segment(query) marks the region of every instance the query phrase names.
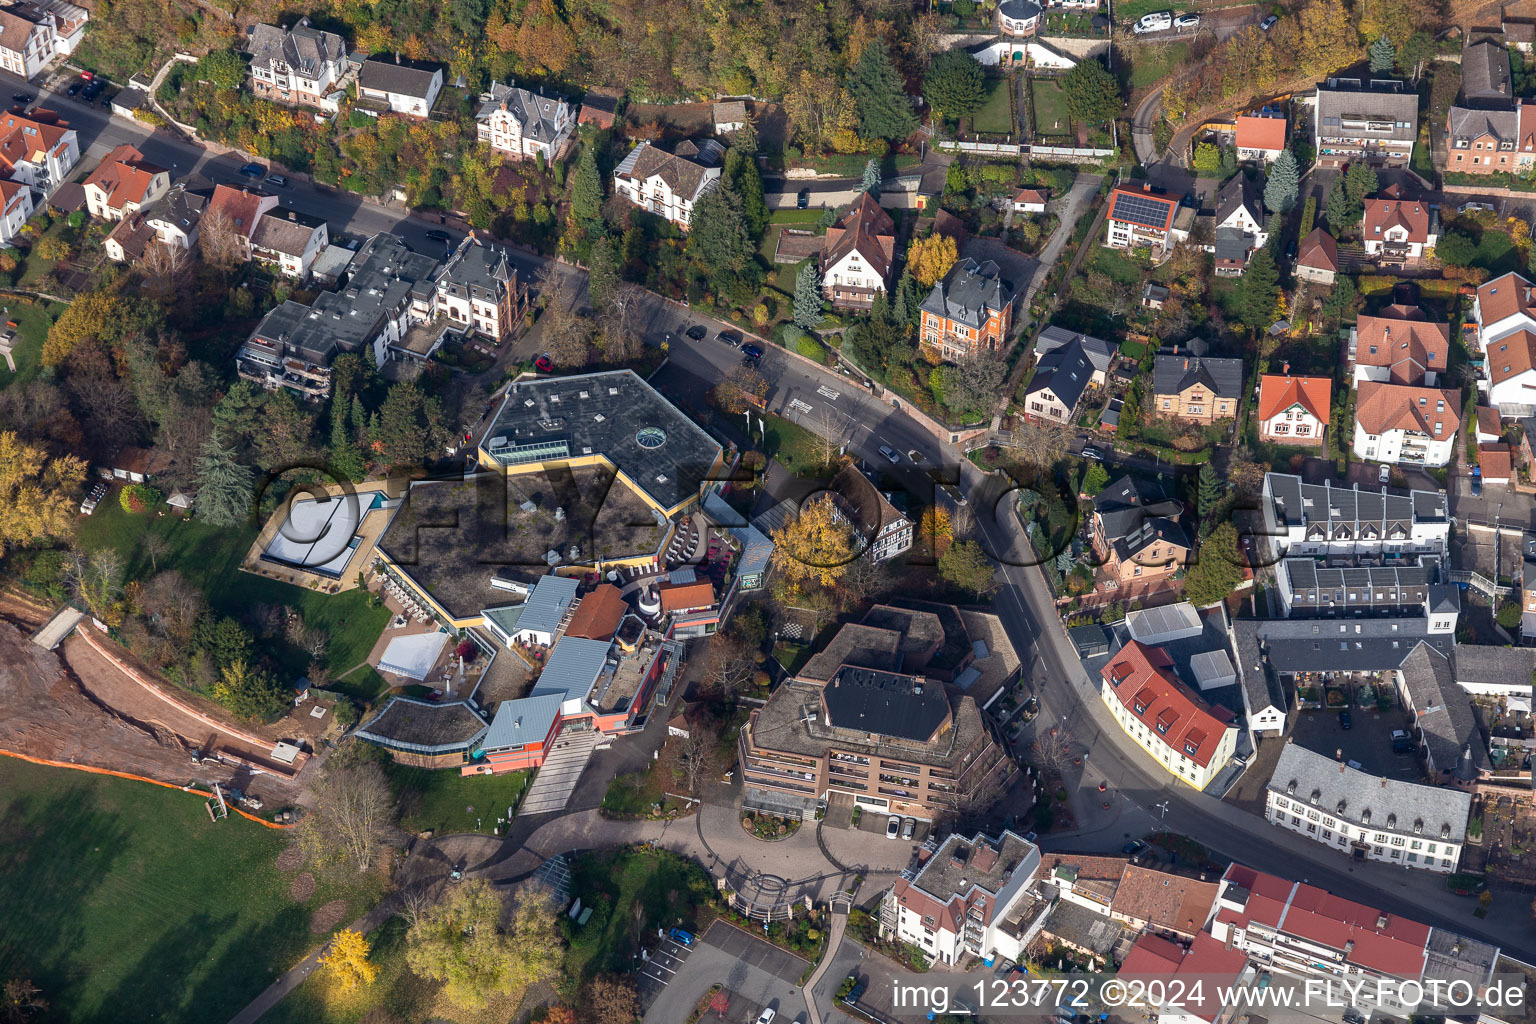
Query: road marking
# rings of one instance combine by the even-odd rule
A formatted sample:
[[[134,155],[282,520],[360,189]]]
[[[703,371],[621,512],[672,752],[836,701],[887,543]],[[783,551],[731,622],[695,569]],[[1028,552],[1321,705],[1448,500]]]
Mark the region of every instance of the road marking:
[[[793,399],[788,403],[789,409],[805,413],[810,413],[814,407],[798,399]]]
[[[817,393],[829,399],[834,400],[840,397],[840,392],[824,385],[817,388]]]

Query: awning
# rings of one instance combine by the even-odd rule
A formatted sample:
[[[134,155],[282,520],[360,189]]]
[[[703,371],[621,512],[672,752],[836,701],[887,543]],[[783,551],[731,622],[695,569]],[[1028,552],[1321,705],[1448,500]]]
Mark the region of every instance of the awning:
[[[398,637],[392,640],[384,651],[378,667],[382,671],[424,681],[450,638],[442,631]]]

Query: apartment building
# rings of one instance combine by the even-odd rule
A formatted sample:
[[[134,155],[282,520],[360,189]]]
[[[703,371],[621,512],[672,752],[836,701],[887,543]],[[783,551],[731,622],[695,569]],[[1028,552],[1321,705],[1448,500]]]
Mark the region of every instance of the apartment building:
[[[1422,308],[1394,303],[1373,316],[1361,315],[1350,333],[1350,350],[1354,381],[1358,384],[1365,381],[1386,382],[1407,385],[1435,385],[1438,377],[1447,368],[1450,339],[1449,323],[1430,323]]]
[[[465,333],[472,333],[496,343],[514,337],[526,309],[526,294],[520,283],[517,270],[507,258],[505,250],[483,244],[468,236],[460,245],[437,280],[435,303],[435,314],[446,316],[455,329]]]
[[[1496,408],[1501,419],[1523,419],[1536,414],[1536,290],[1527,279],[1515,273],[1510,273],[1478,286],[1471,319],[1477,324],[1476,344],[1483,357],[1482,378],[1478,386],[1489,405]]]
[[[1376,776],[1296,744],[1285,745],[1266,789],[1266,820],[1331,848],[1353,860],[1374,860],[1414,869],[1450,874],[1458,867],[1471,807],[1471,795],[1465,791]]]
[[[1416,92],[1399,81],[1329,78],[1324,84],[1320,84],[1311,100],[1314,110],[1314,144],[1318,157],[1318,166],[1335,169],[1360,160],[1374,166],[1401,167],[1408,165],[1417,136],[1418,97]]]
[[[1336,486],[1330,483],[1310,484],[1293,474],[1268,473],[1265,477],[1260,504],[1265,523],[1264,536],[1272,559],[1288,554],[1336,558],[1385,558],[1429,555],[1446,556],[1450,524],[1445,493],[1436,491],[1389,492],[1385,487],[1378,490]]]
[[[1408,464],[1434,467],[1445,466],[1454,458],[1456,436],[1460,426],[1460,393],[1456,391],[1363,380],[1356,385],[1355,423],[1352,449],[1360,458],[1392,464]]]
[[[1243,383],[1243,360],[1236,358],[1218,358],[1179,353],[1176,348],[1170,353],[1159,353],[1154,359],[1151,408],[1153,415],[1206,426],[1235,417],[1242,397]]]
[[[920,306],[920,336],[922,345],[937,350],[942,359],[953,362],[978,352],[1003,350],[1012,329],[1015,294],[1011,283],[1003,279],[1001,269],[994,261],[979,262],[964,256],[954,264],[944,278],[938,282]]]
[[[1224,1005],[1221,993],[1234,991],[1246,974],[1251,980],[1255,973],[1247,970],[1247,956],[1224,945],[1202,932],[1187,946],[1149,933],[1140,936],[1125,957],[1116,976],[1135,986],[1129,1005],[1136,1007],[1142,1015],[1153,1016],[1161,1024],[1225,1024],[1236,1016],[1233,1008],[1250,1004]]]
[[[258,24],[249,29],[249,49],[252,59],[248,70],[252,92],[257,96],[277,102],[309,107],[332,113],[337,111],[352,71],[344,38],[337,34],[312,28],[307,18],[302,18],[287,30],[272,25]]]
[[[79,161],[80,153],[77,133],[53,112],[40,108],[34,108],[26,114],[10,113],[0,115],[0,175],[29,186],[45,194],[51,194],[67,177]]]
[[[1210,705],[1185,687],[1173,674],[1173,662],[1164,650],[1132,640],[1119,650],[1101,669],[1101,698],[1121,728],[1181,782],[1202,790],[1218,775],[1235,752],[1237,732],[1232,713],[1224,707]]]
[[[168,170],[148,162],[140,151],[131,145],[124,143],[114,148],[84,181],[87,208],[92,217],[108,221],[116,221],[149,205],[166,194],[170,186]]]
[[[832,496],[837,515],[853,528],[866,556],[878,562],[890,559],[911,548],[914,532],[914,524],[891,503],[857,466],[850,465],[843,468],[826,486]]]
[[[549,164],[559,159],[571,138],[576,124],[574,111],[564,99],[546,96],[496,81],[480,98],[480,106],[476,114],[478,140],[515,160],[542,158]]]
[[[1331,415],[1331,378],[1321,377],[1290,376],[1288,363],[1280,375],[1265,374],[1261,377],[1257,418],[1261,441],[1283,445],[1316,447],[1322,445]]]
[[[1299,618],[1421,615],[1449,620],[1436,625],[1440,629],[1454,630],[1460,607],[1458,588],[1441,581],[1439,559],[1430,557],[1387,566],[1371,564],[1330,566],[1311,558],[1285,558],[1275,566],[1278,594],[1285,617]]]
[[[13,181],[0,180],[0,245],[8,245],[18,236],[34,209],[31,189],[24,185]]]
[[[64,0],[23,0],[0,7],[0,68],[25,79],[30,79],[41,73],[54,59],[72,54],[83,37],[83,31],[90,14],[87,10]]]
[[[1140,187],[1116,186],[1111,193],[1107,222],[1105,245],[1112,248],[1128,249],[1144,247],[1150,249],[1154,257],[1165,255],[1179,242],[1187,240],[1194,211],[1184,207],[1179,197],[1169,195],[1148,183]]]
[[[1366,254],[1377,256],[1384,266],[1401,266],[1422,260],[1427,250],[1433,249],[1438,239],[1439,221],[1437,210],[1424,200],[1409,196],[1401,186],[1395,183],[1386,187],[1379,196],[1365,200],[1362,224],[1363,242]]]
[[[1188,564],[1192,543],[1180,520],[1184,512],[1182,504],[1170,498],[1159,482],[1124,475],[1111,483],[1092,499],[1091,541],[1095,556],[1102,563],[1105,573],[1125,585],[1170,577]]]
[[[1041,854],[1036,845],[1008,830],[995,837],[980,832],[970,838],[951,833],[937,848],[925,847],[915,868],[905,870],[882,899],[879,928],[883,937],[892,937],[920,948],[933,962],[956,965],[969,956],[1018,959],[1024,953],[1018,938],[1003,926],[1025,899],[1040,870]]]
[[[647,140],[640,141],[613,170],[614,192],[621,198],[686,230],[690,225],[694,207],[701,198],[715,187],[722,173],[724,150],[716,141],[707,139],[696,142],[685,141],[676,145],[670,153]]]

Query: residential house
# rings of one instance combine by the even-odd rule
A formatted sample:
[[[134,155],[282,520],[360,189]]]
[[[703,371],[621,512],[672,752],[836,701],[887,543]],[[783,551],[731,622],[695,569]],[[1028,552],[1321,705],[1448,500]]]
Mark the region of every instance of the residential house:
[[[865,191],[851,205],[848,210],[824,236],[820,257],[820,274],[823,291],[835,308],[867,310],[871,307],[875,296],[887,292],[891,282],[895,245],[895,226],[891,216]]]
[[[24,0],[0,8],[0,68],[24,79],[30,79],[41,73],[55,58],[71,54],[82,40],[84,27],[89,18],[88,10],[63,0]]]
[[[1496,409],[1502,419],[1521,419],[1536,414],[1536,287],[1517,273],[1508,273],[1478,287],[1471,317],[1477,325],[1477,345],[1483,357],[1482,379],[1478,384],[1488,404]]]
[[[1035,351],[1037,360],[1034,374],[1026,388],[1023,404],[1026,419],[1070,423],[1084,394],[1091,388],[1103,388],[1109,369],[1118,350],[1114,344],[1094,337],[1074,333],[1055,326],[1047,326],[1037,338]]]
[[[307,18],[302,18],[288,30],[265,24],[257,24],[249,29],[251,61],[249,70],[252,92],[259,97],[283,103],[309,107],[332,113],[336,112],[345,93],[344,85],[352,72],[345,41],[339,34],[312,28]]]
[[[1266,473],[1260,503],[1265,525],[1259,534],[1266,542],[1268,558],[1275,561],[1286,555],[1352,559],[1357,558],[1379,559],[1428,554],[1443,558],[1447,552],[1450,521],[1444,492],[1417,490],[1404,494],[1378,490],[1305,483],[1298,475]]]
[[[1507,173],[1514,169],[1520,158],[1516,151],[1520,134],[1520,114],[1515,109],[1497,110],[1451,106],[1447,116],[1447,169],[1463,173],[1480,174]]]
[[[914,871],[904,872],[883,898],[879,916],[881,936],[913,945],[938,964],[955,965],[972,956],[1018,958],[1024,953],[1018,940],[1003,926],[1026,897],[1040,870],[1040,852],[1034,844],[1009,830],[999,836],[950,834],[936,849],[925,848]]]
[[[1143,307],[1158,310],[1162,309],[1170,296],[1170,291],[1168,287],[1151,282],[1147,282],[1143,287],[1141,301]]]
[[[1447,369],[1450,339],[1449,323],[1431,323],[1421,308],[1393,303],[1374,316],[1361,315],[1350,333],[1350,348],[1354,382],[1371,381],[1410,385],[1435,385],[1439,374]]]
[[[34,210],[32,190],[25,185],[14,181],[0,180],[0,245],[9,246],[18,235]]]
[[[224,185],[216,186],[204,212],[202,227],[214,231],[225,232],[238,239],[243,258],[251,258],[251,239],[263,217],[278,209],[278,196],[248,187]]]
[[[261,215],[249,238],[250,253],[253,260],[275,266],[284,276],[303,281],[308,278],[310,269],[319,253],[329,244],[328,227],[325,219],[289,210],[274,209]]]
[[[1148,247],[1156,257],[1168,253],[1176,243],[1187,240],[1193,212],[1183,208],[1181,198],[1167,194],[1148,183],[1140,187],[1116,186],[1111,193],[1105,244],[1109,247],[1126,249]]]
[[[1275,567],[1276,589],[1284,616],[1291,618],[1324,618],[1374,616],[1410,617],[1420,615],[1432,620],[1428,627],[1435,632],[1453,631],[1460,614],[1459,592],[1454,585],[1441,581],[1440,559],[1428,556],[1417,559],[1393,559],[1391,563],[1329,566],[1313,558],[1283,558]]]
[[[1514,97],[1508,51],[1496,41],[1486,38],[1466,46],[1461,55],[1461,85],[1458,99],[1461,106],[1491,110],[1506,110],[1512,105]]]
[[[1210,705],[1183,685],[1172,672],[1172,661],[1164,650],[1132,640],[1119,650],[1101,669],[1101,698],[1121,728],[1180,781],[1202,791],[1220,772],[1235,752],[1237,732],[1231,711],[1218,705]]]
[[[0,115],[0,175],[29,186],[48,195],[66,179],[80,159],[80,152],[77,133],[55,113],[41,108],[35,108],[26,114],[9,113]]]
[[[1408,199],[1400,185],[1393,183],[1378,195],[1365,201],[1363,219],[1363,240],[1366,253],[1378,257],[1384,265],[1399,265],[1422,259],[1426,249],[1432,249],[1438,239],[1439,227],[1438,213],[1427,203],[1419,199]]]
[[[356,109],[376,116],[382,112],[400,113],[425,118],[432,110],[444,84],[443,65],[433,62],[402,59],[397,53],[393,58],[374,56],[364,61],[359,72],[357,90],[359,102]]]
[[[165,451],[157,447],[149,448],[134,446],[123,446],[113,456],[109,465],[98,472],[102,477],[134,483],[145,483],[152,480],[170,467],[170,460]]]
[[[713,140],[679,143],[670,154],[648,140],[641,140],[615,168],[613,174],[615,192],[620,197],[687,230],[695,204],[715,186],[722,172],[724,150]]]
[[[1408,164],[1417,137],[1418,93],[1398,81],[1384,80],[1365,82],[1359,79],[1330,78],[1317,88],[1311,103],[1314,107],[1314,142],[1320,167],[1336,169],[1362,159],[1372,166],[1402,167]]]
[[[478,139],[497,151],[516,160],[531,159],[542,156],[548,164],[560,158],[572,136],[576,124],[573,110],[564,99],[548,96],[496,81],[480,98],[480,106],[476,115]]]
[[[618,96],[593,91],[586,94],[577,114],[577,125],[589,125],[599,130],[609,130],[615,125]]]
[[[526,306],[526,295],[520,286],[517,269],[507,258],[505,250],[483,244],[472,237],[467,237],[448,261],[436,284],[435,313],[447,317],[453,327],[463,333],[473,333],[496,343],[514,336]]]
[[[1383,861],[1398,866],[1449,874],[1458,866],[1471,807],[1471,795],[1460,790],[1377,776],[1296,744],[1285,745],[1266,788],[1266,820],[1329,847],[1351,859]]]
[[[200,194],[187,191],[182,183],[176,183],[161,200],[143,210],[127,216],[116,225],[103,246],[108,257],[118,262],[134,262],[141,258],[148,247],[156,242],[188,250],[197,243],[199,222],[209,199]]]
[[[1216,276],[1241,276],[1253,251],[1265,245],[1269,236],[1265,226],[1265,215],[1258,183],[1240,173],[1232,178],[1218,193],[1214,226],[1215,238],[1214,251]]]
[[[1327,377],[1290,376],[1288,364],[1283,375],[1261,375],[1258,412],[1259,436],[1261,441],[1285,445],[1321,446],[1330,421],[1332,379]]]
[[[1243,363],[1241,359],[1210,357],[1178,353],[1176,346],[1172,352],[1160,353],[1155,357],[1153,369],[1152,410],[1154,415],[1168,417],[1178,421],[1206,425],[1235,417],[1243,389]]]
[[[944,278],[936,284],[920,307],[920,338],[923,345],[937,349],[944,360],[955,361],[978,352],[1003,350],[1011,330],[1015,295],[1011,284],[1003,279],[998,265],[990,260],[980,263],[969,257],[963,257],[954,264]]]
[[[1014,198],[1013,204],[1014,213],[1045,213],[1050,198],[1048,189],[1042,188],[1026,188],[1020,190]]]
[[[717,101],[712,107],[714,130],[717,135],[727,135],[741,130],[749,119],[745,102],[741,100]]]
[[[1286,118],[1279,114],[1262,111],[1254,114],[1239,115],[1235,119],[1235,146],[1239,160],[1253,160],[1265,165],[1273,162],[1287,146],[1288,130]]]
[[[903,515],[856,466],[850,465],[843,468],[828,484],[838,514],[855,530],[870,558],[876,562],[888,560],[909,549],[912,545],[914,530],[913,523]]]
[[[1257,976],[1248,968],[1246,955],[1213,939],[1209,934],[1199,933],[1188,947],[1153,934],[1142,934],[1128,952],[1116,975],[1132,987],[1128,1005],[1135,1007],[1138,1016],[1154,1017],[1162,1024],[1221,1024],[1244,1015],[1234,1013],[1234,1008],[1255,1005],[1232,994]]]
[[[1219,887],[1217,882],[1197,879],[1127,863],[1119,882],[1110,909],[1110,916],[1137,931],[1151,933],[1167,939],[1186,942],[1194,940],[1203,931],[1212,912]]]
[[[1193,545],[1180,521],[1184,506],[1169,497],[1159,483],[1126,475],[1112,482],[1092,499],[1091,541],[1095,556],[1103,566],[1104,573],[1124,585],[1161,579],[1173,575],[1188,562]]]
[[[1339,269],[1337,242],[1321,227],[1312,230],[1299,244],[1295,266],[1295,273],[1297,277],[1313,283],[1332,285]]]
[[[114,148],[85,180],[84,185],[88,210],[92,216],[102,220],[115,221],[156,201],[169,190],[169,171],[148,162],[140,151],[131,145],[124,143]]]
[[[1002,0],[997,9],[999,30],[1006,36],[1014,37],[1033,36],[1038,29],[1042,12],[1041,6],[1033,0]]]
[[[1460,392],[1366,380],[1357,384],[1354,433],[1352,449],[1360,458],[1387,463],[1404,463],[1434,467],[1447,465],[1453,459],[1455,436],[1460,427]]]
[[[1483,444],[1478,447],[1478,463],[1477,467],[1482,483],[1486,485],[1508,485],[1513,474],[1512,450],[1508,444]]]

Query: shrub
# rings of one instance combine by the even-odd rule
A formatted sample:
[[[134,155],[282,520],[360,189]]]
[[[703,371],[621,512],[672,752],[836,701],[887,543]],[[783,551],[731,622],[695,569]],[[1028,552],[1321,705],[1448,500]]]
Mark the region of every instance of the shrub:
[[[146,484],[129,484],[120,491],[119,501],[121,507],[126,513],[137,514],[160,502],[163,496],[160,491]]]
[[[829,353],[826,347],[814,338],[804,334],[796,343],[796,351],[801,355],[824,364],[829,362]]]

